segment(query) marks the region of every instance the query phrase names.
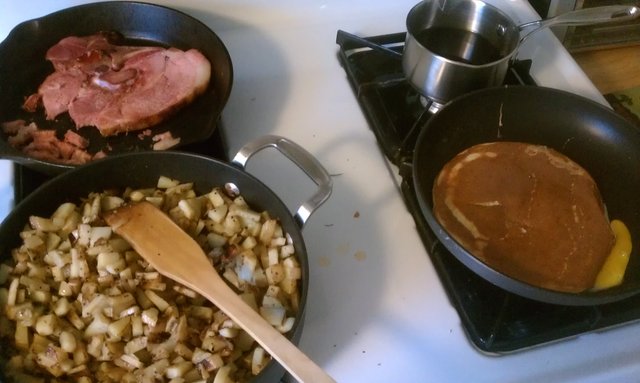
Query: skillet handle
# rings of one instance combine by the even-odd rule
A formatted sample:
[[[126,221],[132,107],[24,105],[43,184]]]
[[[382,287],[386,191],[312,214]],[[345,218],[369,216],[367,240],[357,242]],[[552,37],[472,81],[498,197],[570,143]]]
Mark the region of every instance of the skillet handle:
[[[302,228],[312,213],[327,200],[332,191],[332,178],[316,158],[303,148],[292,141],[280,136],[270,135],[266,135],[255,140],[243,146],[238,152],[232,160],[233,164],[244,168],[249,158],[261,150],[270,147],[277,149],[307,174],[318,187],[316,193],[299,207],[294,216],[296,223]]]

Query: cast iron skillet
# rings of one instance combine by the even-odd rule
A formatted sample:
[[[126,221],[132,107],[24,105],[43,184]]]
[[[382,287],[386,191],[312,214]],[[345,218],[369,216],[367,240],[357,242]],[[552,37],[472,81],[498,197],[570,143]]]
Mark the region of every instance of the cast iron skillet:
[[[116,31],[124,35],[126,43],[132,45],[144,44],[176,47],[184,50],[192,48],[200,50],[212,64],[212,74],[210,84],[204,94],[166,121],[152,128],[152,136],[169,130],[174,137],[181,137],[180,146],[206,139],[214,132],[219,117],[231,93],[233,73],[231,59],[225,46],[215,33],[200,21],[182,12],[162,6],[138,2],[116,1],[86,4],[65,9],[34,20],[26,21],[15,27],[0,45],[0,122],[10,121],[19,118],[36,122],[40,128],[56,129],[60,137],[67,129],[74,129],[74,125],[66,112],[54,121],[46,121],[43,110],[39,109],[35,114],[22,111],[21,106],[26,96],[35,93],[48,74],[53,73],[53,66],[45,58],[46,50],[63,38],[72,35],[80,36],[94,34],[101,31]],[[90,153],[97,152],[108,144],[113,154],[150,149],[152,143],[150,137],[140,140],[137,134],[121,135],[105,139],[92,127],[84,127],[77,132],[90,139]],[[7,158],[49,174],[56,174],[74,167],[31,158],[8,146],[6,134],[0,133],[0,157]]]
[[[234,184],[252,208],[260,211],[267,210],[272,217],[277,217],[286,233],[290,235],[302,268],[300,307],[294,327],[287,335],[292,341],[297,343],[301,335],[309,281],[309,263],[301,230],[308,217],[330,196],[332,189],[331,177],[318,161],[298,145],[284,138],[276,136],[264,136],[244,146],[233,160],[234,166],[209,157],[177,151],[124,153],[92,162],[59,175],[41,186],[16,206],[0,226],[0,263],[11,257],[10,250],[20,243],[19,234],[31,215],[50,216],[59,205],[65,202],[79,203],[79,199],[91,192],[103,191],[107,189],[142,188],[155,187],[159,176],[164,175],[185,182],[193,182],[197,193],[209,192],[214,186],[224,186],[228,183]],[[245,164],[253,154],[267,147],[276,148],[300,167],[318,186],[317,192],[292,215],[285,204],[263,183],[243,170]],[[277,362],[273,361],[252,381],[266,383],[280,381],[285,371]],[[0,382],[6,381],[3,372],[4,368],[0,365]],[[0,343],[0,351],[7,349]]]
[[[413,181],[422,212],[440,242],[463,264],[488,281],[508,291],[531,299],[549,303],[567,305],[597,305],[620,300],[640,292],[640,155],[640,130],[609,109],[588,99],[566,92],[542,87],[518,86],[485,89],[459,97],[448,104],[427,122],[418,138],[413,157]],[[433,183],[442,167],[459,152],[476,144],[494,141],[519,141],[549,146],[563,153],[586,169],[596,181],[606,205],[610,219],[621,219],[631,232],[633,249],[623,283],[617,287],[597,292],[586,292],[578,294],[562,293],[533,286],[514,279],[493,269],[470,254],[452,238],[447,233],[434,217],[432,199]]]

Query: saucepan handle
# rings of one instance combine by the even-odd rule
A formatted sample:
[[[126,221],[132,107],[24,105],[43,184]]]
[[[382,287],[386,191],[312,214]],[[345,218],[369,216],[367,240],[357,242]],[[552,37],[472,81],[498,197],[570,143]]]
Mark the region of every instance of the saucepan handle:
[[[283,137],[272,135],[268,135],[259,138],[243,146],[238,152],[232,160],[232,163],[244,169],[249,158],[261,150],[270,147],[274,148],[283,154],[301,169],[319,187],[313,196],[303,203],[297,210],[294,216],[294,218],[301,229],[307,220],[314,211],[327,200],[332,191],[332,178],[318,160],[302,147],[290,140]]]
[[[577,10],[561,14],[551,18],[533,21],[517,26],[521,32],[520,44],[531,35],[539,30],[558,25],[570,26],[591,25],[604,23],[628,21],[637,18],[640,14],[640,7],[629,5],[612,5],[608,6],[602,6]],[[535,27],[525,33],[524,30],[530,27]]]

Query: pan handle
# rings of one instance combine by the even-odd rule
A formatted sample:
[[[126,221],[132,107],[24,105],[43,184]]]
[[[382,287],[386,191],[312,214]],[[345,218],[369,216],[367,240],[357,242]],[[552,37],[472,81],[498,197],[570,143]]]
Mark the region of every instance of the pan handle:
[[[294,216],[297,224],[302,228],[312,213],[327,200],[332,191],[332,178],[316,158],[303,148],[297,144],[281,136],[270,135],[266,135],[255,140],[243,146],[238,152],[232,160],[232,163],[244,169],[245,165],[249,158],[261,150],[270,147],[277,149],[307,174],[318,187],[318,189],[315,194],[298,208]]]
[[[518,28],[521,32],[530,27],[534,28],[523,34],[520,39],[519,44],[520,46],[527,37],[540,30],[557,25],[575,26],[586,25],[592,25],[611,22],[616,22],[632,20],[636,18],[640,15],[640,8],[636,6],[622,5],[610,5],[577,10],[569,12],[550,18],[541,20],[537,20],[519,25]]]

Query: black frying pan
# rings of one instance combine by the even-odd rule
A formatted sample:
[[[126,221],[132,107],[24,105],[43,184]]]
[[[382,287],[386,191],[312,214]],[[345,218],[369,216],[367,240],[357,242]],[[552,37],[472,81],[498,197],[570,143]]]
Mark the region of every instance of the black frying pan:
[[[231,59],[225,46],[215,33],[203,23],[184,13],[167,7],[137,2],[116,1],[87,4],[65,9],[40,18],[24,22],[15,27],[0,45],[0,123],[20,118],[37,123],[40,128],[56,129],[60,137],[67,129],[74,129],[74,125],[66,112],[54,121],[46,121],[43,109],[31,114],[20,109],[26,96],[35,93],[48,74],[53,73],[53,67],[45,58],[46,51],[64,37],[72,35],[80,36],[94,34],[101,31],[116,31],[124,35],[126,45],[148,45],[173,46],[184,50],[192,48],[200,50],[212,64],[212,75],[210,84],[205,93],[167,120],[152,128],[152,135],[170,131],[174,137],[180,137],[180,146],[201,141],[211,136],[231,92],[233,75]],[[97,152],[108,145],[111,153],[120,153],[150,149],[152,144],[150,136],[141,141],[137,134],[121,135],[104,139],[95,128],[86,127],[77,131],[90,140],[89,153]],[[0,133],[0,157],[7,158],[49,174],[56,174],[74,167],[33,159],[10,147],[4,134]]]
[[[486,280],[512,293],[543,302],[566,305],[596,305],[615,301],[640,293],[640,137],[640,130],[609,109],[595,102],[566,92],[540,87],[518,86],[487,89],[468,94],[452,101],[428,121],[420,134],[414,151],[413,172],[414,184],[422,212],[438,239],[457,259]],[[434,181],[444,164],[461,151],[477,143],[500,141],[520,141],[549,146],[563,153],[586,169],[598,184],[610,218],[622,220],[631,232],[633,249],[623,283],[616,287],[601,291],[574,294],[551,291],[527,284],[496,271],[473,256],[452,239],[435,218],[432,211],[432,189]]]
[[[294,327],[287,335],[296,344],[301,335],[308,290],[309,262],[301,230],[309,215],[331,195],[332,183],[330,176],[318,161],[297,145],[283,138],[275,136],[266,136],[244,146],[234,160],[235,166],[204,156],[176,151],[126,153],[99,160],[66,172],[45,183],[16,206],[0,226],[0,263],[12,257],[10,251],[21,243],[19,235],[31,215],[50,216],[61,203],[68,202],[77,203],[91,192],[98,192],[106,190],[123,190],[128,186],[134,188],[144,188],[155,187],[159,176],[163,175],[185,182],[193,182],[197,194],[209,192],[214,186],[224,186],[228,183],[234,184],[251,207],[258,211],[268,211],[271,216],[277,218],[285,231],[291,238],[302,268],[300,306]],[[293,215],[275,193],[263,183],[243,170],[245,164],[252,155],[267,147],[276,148],[293,161],[318,184],[318,191]],[[284,369],[276,362],[272,360],[252,382],[268,383],[280,381],[284,374]],[[4,381],[3,374],[4,367],[0,364],[0,383]],[[2,350],[7,351],[6,346],[0,343],[0,362],[2,358]]]

